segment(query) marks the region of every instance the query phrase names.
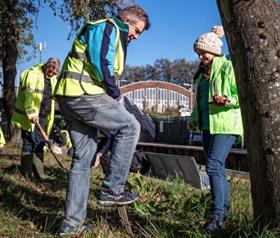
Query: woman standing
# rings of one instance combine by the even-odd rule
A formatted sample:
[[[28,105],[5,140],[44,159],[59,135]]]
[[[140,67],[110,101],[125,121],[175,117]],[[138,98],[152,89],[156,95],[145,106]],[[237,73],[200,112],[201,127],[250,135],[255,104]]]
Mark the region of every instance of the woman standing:
[[[227,178],[225,174],[225,162],[233,144],[241,139],[243,132],[242,121],[234,73],[231,61],[221,54],[222,41],[220,39],[224,34],[222,26],[214,26],[211,32],[202,35],[194,42],[194,50],[198,55],[201,61],[196,81],[196,105],[192,114],[192,119],[189,123],[189,128],[194,130],[198,127],[203,133],[203,143],[207,174],[209,175],[212,199],[211,219],[204,226],[203,231],[210,232],[218,229],[222,226],[230,208],[230,197]]]

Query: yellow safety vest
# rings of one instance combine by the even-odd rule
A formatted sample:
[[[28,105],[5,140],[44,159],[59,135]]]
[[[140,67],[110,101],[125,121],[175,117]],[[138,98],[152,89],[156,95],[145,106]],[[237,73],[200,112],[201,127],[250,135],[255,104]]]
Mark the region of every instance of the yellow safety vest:
[[[72,48],[65,61],[62,70],[61,76],[58,81],[54,94],[54,95],[75,96],[79,96],[85,94],[95,94],[106,93],[106,88],[102,81],[98,80],[98,77],[96,72],[88,61],[86,52],[87,50],[87,44],[81,43],[78,38],[79,36],[75,39]],[[92,22],[88,22],[81,31],[82,33],[88,26],[108,22],[112,23],[116,30],[116,39],[114,44],[116,51],[114,62],[114,71],[115,75],[120,76],[123,71],[125,58],[124,51],[120,39],[120,30],[117,24],[114,19],[109,18]]]
[[[41,103],[43,99],[44,87],[44,74],[42,70],[43,64],[38,64],[26,70],[21,74],[20,79],[20,84],[18,94],[16,100],[15,110],[14,111],[11,120],[12,124],[27,131],[34,131],[35,124],[30,121],[33,116],[39,116],[40,109]],[[51,130],[53,124],[55,107],[54,100],[51,100],[51,106],[50,111],[46,119],[45,131],[49,134]],[[52,94],[56,84],[56,76],[53,76],[50,80],[51,82]]]
[[[70,136],[67,130],[61,130],[61,133],[65,133],[66,137],[66,146],[69,150],[72,146],[72,145],[71,141]]]
[[[6,144],[4,135],[1,126],[0,128],[0,148],[4,146]]]

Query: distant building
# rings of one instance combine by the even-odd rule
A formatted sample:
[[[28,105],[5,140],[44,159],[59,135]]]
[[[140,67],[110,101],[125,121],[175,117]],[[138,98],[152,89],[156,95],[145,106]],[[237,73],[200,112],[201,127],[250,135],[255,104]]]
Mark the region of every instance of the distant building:
[[[161,113],[165,111],[169,107],[178,107],[178,106],[186,108],[192,111],[194,103],[194,93],[189,90],[185,88],[171,83],[159,81],[143,81],[134,83],[123,86],[120,88],[122,94],[132,100],[138,106],[142,109],[145,108],[151,109],[152,107],[156,109],[157,112]]]

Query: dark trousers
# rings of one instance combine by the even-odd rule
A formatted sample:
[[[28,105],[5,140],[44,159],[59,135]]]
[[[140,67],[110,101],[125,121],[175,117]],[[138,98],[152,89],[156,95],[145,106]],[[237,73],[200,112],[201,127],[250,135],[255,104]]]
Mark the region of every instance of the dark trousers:
[[[45,142],[39,130],[35,127],[35,128],[34,132],[30,132],[22,129],[21,131],[23,143],[22,148],[22,153],[31,153],[42,154],[44,151]],[[39,119],[40,124],[44,129],[45,125],[45,120],[41,119]]]

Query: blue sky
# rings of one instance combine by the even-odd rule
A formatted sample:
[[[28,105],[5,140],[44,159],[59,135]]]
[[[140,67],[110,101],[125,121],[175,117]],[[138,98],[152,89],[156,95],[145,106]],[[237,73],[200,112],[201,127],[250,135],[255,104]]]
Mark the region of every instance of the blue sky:
[[[171,1],[167,0],[136,0],[137,4],[146,9],[152,23],[152,27],[141,35],[139,39],[130,43],[128,51],[127,64],[131,66],[138,66],[142,65],[153,64],[156,59],[165,58],[171,60],[183,58],[189,61],[197,60],[197,56],[193,51],[193,44],[196,38],[202,34],[210,31],[213,25],[221,24],[219,13],[215,0],[175,0]],[[54,17],[52,13],[47,6],[43,6],[38,16],[37,27],[34,31],[36,42],[46,42],[46,48],[42,54],[43,61],[53,56],[57,57],[63,62],[72,44],[73,39],[67,41],[67,36],[70,30],[66,23],[63,23],[58,17]],[[37,57],[28,62],[23,63],[18,65],[18,73],[31,66],[39,62],[39,52]],[[227,50],[225,38],[223,38],[224,45],[223,49],[226,54]]]

